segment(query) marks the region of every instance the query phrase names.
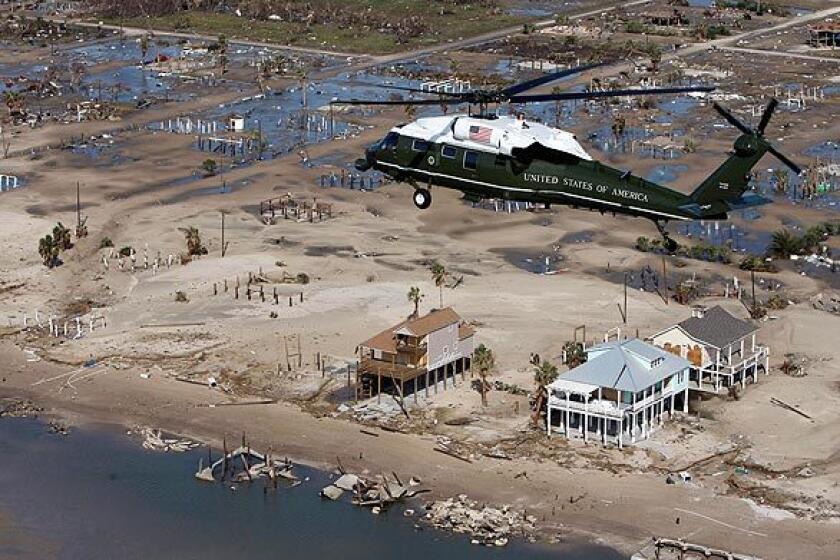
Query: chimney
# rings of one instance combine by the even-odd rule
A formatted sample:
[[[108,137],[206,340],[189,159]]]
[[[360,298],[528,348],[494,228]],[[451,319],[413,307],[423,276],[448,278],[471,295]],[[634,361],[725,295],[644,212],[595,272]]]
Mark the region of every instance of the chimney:
[[[707,309],[706,306],[700,305],[696,305],[692,307],[691,317],[696,318],[702,319],[705,315]]]

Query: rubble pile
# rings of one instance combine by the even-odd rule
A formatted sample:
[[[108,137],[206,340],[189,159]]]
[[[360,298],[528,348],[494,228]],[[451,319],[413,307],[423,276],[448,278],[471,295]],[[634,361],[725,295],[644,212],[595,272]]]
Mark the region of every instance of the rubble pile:
[[[391,398],[382,398],[381,402],[369,401],[361,403],[351,407],[353,417],[358,421],[362,423],[370,423],[393,420],[404,415],[396,401]]]
[[[26,400],[13,400],[12,402],[4,405],[0,403],[0,418],[4,417],[15,418],[28,418],[30,417],[37,418],[38,414],[43,411],[43,408],[36,405],[30,401]]]
[[[182,453],[200,446],[200,444],[187,439],[167,438],[164,437],[162,431],[146,427],[138,427],[133,430],[133,433],[141,437],[143,440],[142,444],[143,448],[152,451]],[[131,435],[132,431],[127,433]]]
[[[455,498],[434,502],[427,506],[426,519],[438,528],[471,535],[473,544],[482,544],[486,546],[505,546],[511,537],[517,535],[524,536],[535,529],[536,518],[513,509],[509,505],[498,508],[480,505],[463,494]]]
[[[390,505],[405,500],[413,498],[430,490],[420,488],[421,481],[413,476],[405,485],[396,473],[392,473],[393,481],[382,475],[379,480],[370,480],[351,473],[342,473],[342,475],[331,484],[321,490],[320,495],[333,501],[340,499],[345,491],[353,493],[352,504],[371,508],[372,513],[377,514]]]
[[[811,298],[812,307],[817,310],[824,311],[835,314],[840,314],[840,293],[819,293]]]

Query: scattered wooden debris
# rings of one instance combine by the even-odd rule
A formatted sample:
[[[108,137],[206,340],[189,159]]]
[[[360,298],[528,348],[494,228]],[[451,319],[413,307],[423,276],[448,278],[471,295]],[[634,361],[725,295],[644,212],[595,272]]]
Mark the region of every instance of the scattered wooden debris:
[[[784,408],[793,412],[813,422],[813,418],[807,414],[803,412],[798,408],[783,401],[774,397],[770,397],[770,402],[775,405]]]
[[[138,427],[128,432],[129,435],[135,434],[143,438],[142,448],[152,451],[182,453],[200,446],[200,444],[188,439],[170,438],[166,438],[161,430],[147,427]]]

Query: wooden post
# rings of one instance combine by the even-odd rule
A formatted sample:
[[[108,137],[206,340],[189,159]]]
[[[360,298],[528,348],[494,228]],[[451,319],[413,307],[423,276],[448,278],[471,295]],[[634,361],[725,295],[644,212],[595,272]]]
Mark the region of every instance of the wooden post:
[[[382,380],[381,371],[378,367],[377,370],[377,381],[378,385],[377,394],[377,403],[381,403]]]
[[[428,368],[425,373],[425,394],[428,399],[429,396],[429,373]]]
[[[260,286],[260,297],[262,302],[265,302],[265,297],[264,288],[262,284]]]
[[[276,285],[273,289],[274,304],[277,305],[279,304],[279,297],[278,295]]]
[[[224,279],[224,292],[227,293],[228,291],[228,284],[227,279]]]
[[[667,272],[666,263],[666,259],[663,254],[662,261],[663,275],[664,293],[664,297],[666,305],[669,305],[669,289]]]
[[[214,281],[213,286],[213,294],[214,296],[218,295],[217,285]]]
[[[755,290],[755,271],[751,270],[752,297],[752,310],[751,315],[755,316],[757,309]]]
[[[418,394],[417,396],[418,390],[417,378],[415,375],[414,380],[414,400],[416,405],[418,402]]]

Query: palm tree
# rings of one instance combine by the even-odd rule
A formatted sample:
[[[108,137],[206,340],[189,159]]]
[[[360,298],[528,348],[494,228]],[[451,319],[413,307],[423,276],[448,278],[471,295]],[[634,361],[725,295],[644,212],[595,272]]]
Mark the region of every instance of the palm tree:
[[[411,316],[415,318],[419,316],[419,305],[422,299],[423,299],[423,295],[419,287],[413,286],[409,290],[407,297],[410,302],[414,304],[414,310]]]
[[[792,255],[799,253],[802,248],[802,240],[785,228],[774,232],[768,250],[771,254],[780,258],[788,258]]]
[[[482,406],[487,406],[487,394],[488,385],[486,379],[487,373],[495,367],[495,358],[493,352],[482,343],[474,351],[472,365],[478,370],[481,386],[481,392]]]
[[[25,105],[25,99],[22,93],[9,91],[4,93],[4,101],[10,115],[16,112],[22,112]]]
[[[431,267],[431,273],[433,281],[440,291],[440,308],[444,307],[443,298],[443,289],[448,273],[443,265],[437,262],[434,262]]]
[[[559,373],[558,368],[547,359],[534,367],[535,378],[535,382],[537,386],[534,402],[534,407],[532,417],[532,421],[534,425],[538,424],[539,420],[546,397],[546,387],[558,377]]]
[[[199,230],[193,226],[186,228],[180,228],[185,235],[185,238],[187,246],[187,251],[189,255],[198,255],[207,254],[207,249],[202,245]]]
[[[582,343],[569,341],[564,345],[565,363],[570,369],[577,367],[586,362],[587,357]]]
[[[59,250],[66,250],[72,248],[71,235],[71,231],[60,222],[53,228],[53,233],[52,238]]]
[[[544,388],[558,378],[559,372],[557,366],[547,360],[543,360],[539,365],[534,366],[535,382],[541,392]]]
[[[52,236],[49,234],[39,240],[39,254],[42,258],[44,265],[50,268],[56,267],[58,263],[59,247],[58,245],[54,240]]]

